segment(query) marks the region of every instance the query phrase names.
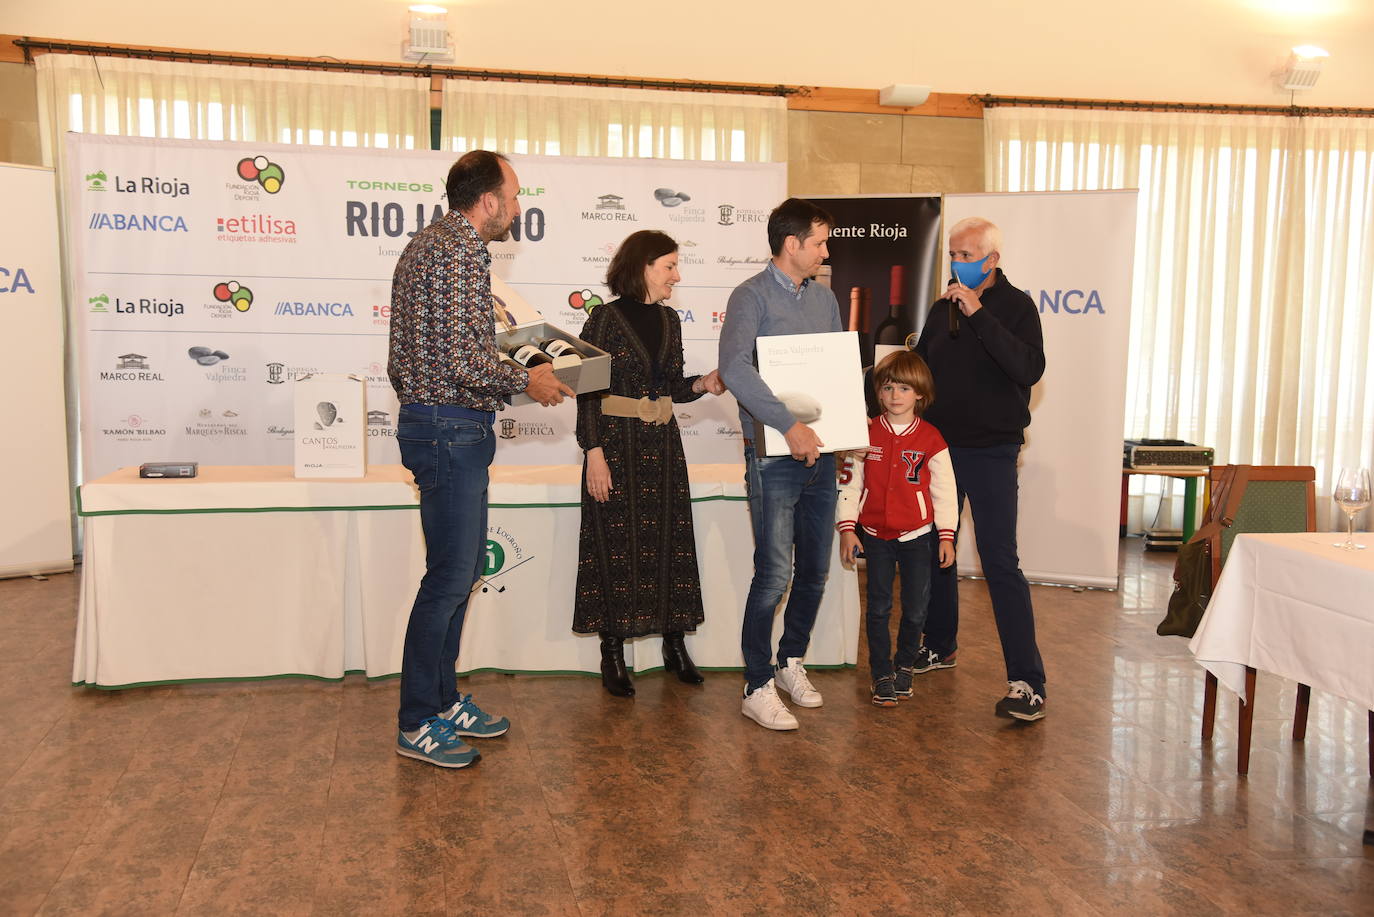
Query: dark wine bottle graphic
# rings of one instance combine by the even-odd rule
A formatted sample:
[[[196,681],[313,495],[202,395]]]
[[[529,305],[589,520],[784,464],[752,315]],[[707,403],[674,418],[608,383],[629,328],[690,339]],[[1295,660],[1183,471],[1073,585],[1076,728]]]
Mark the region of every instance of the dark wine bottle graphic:
[[[889,314],[880,322],[874,333],[874,359],[878,361],[889,354],[896,351],[906,349],[906,339],[911,329],[905,326],[906,276],[906,268],[902,265],[893,265],[890,269]]]

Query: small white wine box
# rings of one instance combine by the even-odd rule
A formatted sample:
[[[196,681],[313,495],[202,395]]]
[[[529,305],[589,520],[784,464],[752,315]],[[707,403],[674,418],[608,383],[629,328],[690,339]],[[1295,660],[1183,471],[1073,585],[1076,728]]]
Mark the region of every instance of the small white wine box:
[[[311,374],[296,378],[294,385],[294,476],[298,478],[360,478],[366,475],[366,430],[365,381],[358,376],[349,374]]]
[[[759,373],[776,397],[786,405],[796,419],[810,426],[824,444],[820,451],[828,453],[868,447],[868,421],[863,390],[863,374],[857,332],[847,331],[809,334],[762,336],[756,340]],[[779,456],[791,454],[782,432],[755,421],[755,445],[762,443],[762,456]]]

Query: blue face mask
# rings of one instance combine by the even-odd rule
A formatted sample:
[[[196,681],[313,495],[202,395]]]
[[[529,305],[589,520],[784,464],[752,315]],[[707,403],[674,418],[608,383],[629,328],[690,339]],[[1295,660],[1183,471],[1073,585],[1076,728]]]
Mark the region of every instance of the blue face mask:
[[[991,254],[976,262],[963,262],[951,261],[951,267],[955,278],[966,287],[970,289],[975,289],[984,282],[991,272],[990,270],[983,270],[983,266],[991,256]]]

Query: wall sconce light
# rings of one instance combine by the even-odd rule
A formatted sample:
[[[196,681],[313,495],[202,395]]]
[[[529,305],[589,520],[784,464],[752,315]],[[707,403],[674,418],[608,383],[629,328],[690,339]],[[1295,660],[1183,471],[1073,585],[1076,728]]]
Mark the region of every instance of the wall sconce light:
[[[924,104],[930,95],[931,87],[911,84],[893,84],[879,90],[879,104],[884,106],[901,107],[912,107]]]
[[[447,8],[431,4],[417,4],[407,7],[407,34],[402,46],[402,55],[405,60],[433,62],[453,62],[454,51],[447,29]]]
[[[1285,68],[1280,75],[1279,84],[1281,89],[1293,91],[1309,90],[1315,86],[1322,69],[1324,61],[1329,55],[1325,49],[1311,45],[1304,45],[1291,48],[1291,54]]]

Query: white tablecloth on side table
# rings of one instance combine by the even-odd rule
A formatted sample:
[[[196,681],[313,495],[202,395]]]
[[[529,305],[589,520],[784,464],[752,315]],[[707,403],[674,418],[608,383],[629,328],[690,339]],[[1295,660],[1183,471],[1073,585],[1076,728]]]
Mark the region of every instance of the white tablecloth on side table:
[[[1374,710],[1374,547],[1361,551],[1345,551],[1331,546],[1345,535],[1334,533],[1240,534],[1233,544],[1215,593],[1189,648],[1203,666],[1245,700],[1245,666],[1283,676]],[[1367,533],[1356,538],[1366,544],[1374,540]]]
[[[352,670],[376,677],[398,673],[407,616],[425,563],[416,492],[402,466],[373,466],[362,480],[297,480],[287,466],[203,467],[195,480],[144,480],[130,467],[80,487],[86,546],[72,682],[115,687],[157,682],[298,674],[335,679]],[[599,641],[570,632],[578,553],[580,467],[493,467],[487,581],[474,594],[465,628],[459,671],[599,672]],[[702,465],[689,468],[706,622],[687,642],[696,661],[704,667],[741,668],[740,621],[752,571],[753,545],[740,465]],[[813,665],[853,665],[857,660],[859,602],[856,576],[840,568],[837,550],[806,662]],[[638,671],[662,665],[658,637],[630,641],[627,654]]]

